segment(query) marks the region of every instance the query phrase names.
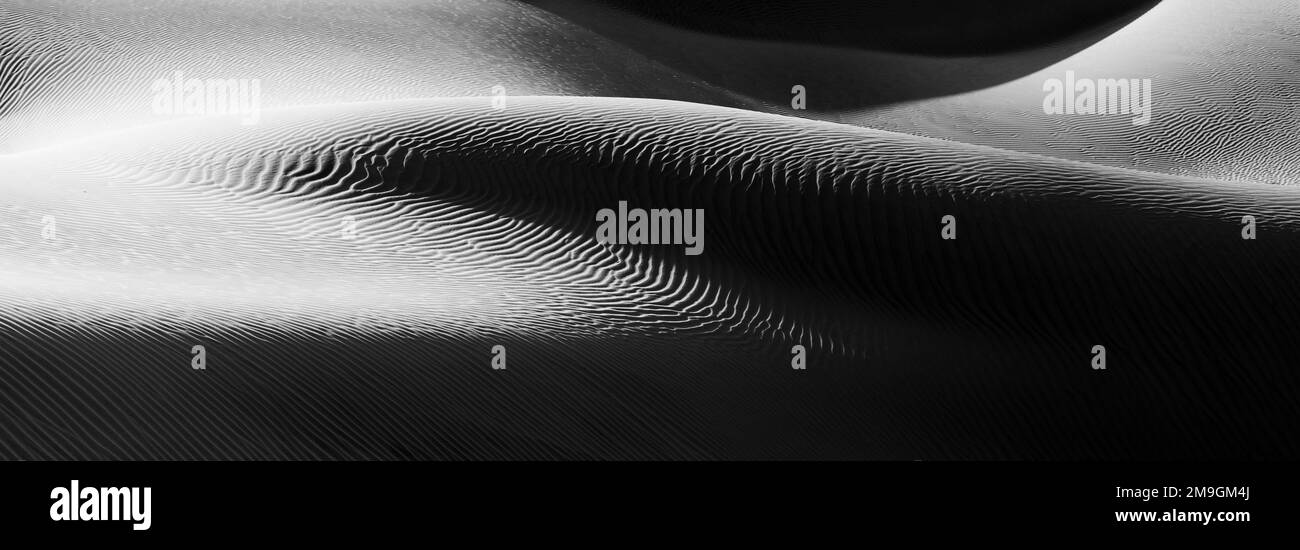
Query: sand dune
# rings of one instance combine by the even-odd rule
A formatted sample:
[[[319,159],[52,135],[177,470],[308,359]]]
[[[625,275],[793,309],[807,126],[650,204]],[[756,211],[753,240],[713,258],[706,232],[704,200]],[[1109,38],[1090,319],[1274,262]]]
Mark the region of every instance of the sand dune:
[[[1144,11],[1140,6],[1098,21],[1054,7],[1054,16],[1068,18],[1075,25],[1089,23],[1074,32],[1051,33],[1052,39],[1032,42],[1010,51],[976,49],[969,33],[980,34],[979,45],[992,43],[982,35],[993,22],[946,22],[954,28],[946,29],[933,15],[917,16],[911,10],[926,10],[925,3],[894,3],[824,2],[791,4],[788,9],[814,21],[764,12],[764,5],[747,3],[733,8],[709,2],[678,10],[669,4],[649,3],[635,8],[651,12],[650,17],[638,15],[635,10],[596,6],[573,0],[539,0],[532,3],[702,82],[743,95],[761,106],[756,110],[852,123],[851,113],[864,108],[952,95],[996,86],[1030,74],[1073,55],[1108,36]],[[682,19],[696,11],[732,11],[733,25],[707,25],[711,30],[670,25],[653,16],[663,9]],[[811,97],[806,110],[792,111],[790,88],[795,84],[805,86]],[[1031,37],[1013,18],[1000,17],[1001,36]],[[742,27],[736,14],[746,14],[755,21]],[[931,9],[927,10],[957,17],[955,10]],[[1045,21],[1021,12],[1043,29]],[[931,53],[924,45],[942,48],[943,55]],[[918,33],[908,31],[919,25],[929,30]],[[948,40],[930,39],[933,34],[946,35]],[[1099,8],[1091,3],[1080,12]],[[722,17],[708,16],[703,20],[712,22]],[[967,9],[983,10],[972,2]]]
[[[583,10],[567,0],[525,0],[530,4],[558,10],[567,17],[582,18],[600,26],[607,22],[590,14],[617,11],[662,23],[711,34],[793,44],[813,44],[879,51],[945,56],[999,53],[1057,41],[1062,37],[1081,32],[1087,33],[1115,18],[1128,18],[1156,3],[1149,0],[1100,0],[1086,3],[1052,4],[1028,0],[974,0],[960,4],[933,0],[879,0],[867,3],[848,0],[818,0],[749,2],[734,0],[695,2],[684,0],[604,0]]]
[[[69,139],[172,120],[173,116],[152,111],[153,81],[182,72],[185,78],[260,79],[262,108],[431,97],[489,96],[494,86],[503,86],[509,95],[582,95],[652,97],[737,106],[750,100],[696,81],[546,11],[511,1],[441,1],[383,0],[359,4],[343,0],[279,2],[207,0],[179,3],[166,0],[84,2],[56,0],[0,5],[0,153],[29,150]]]
[[[1232,181],[1246,181],[1290,185],[1300,182],[1296,159],[1300,158],[1300,91],[1294,61],[1300,54],[1294,3],[1285,1],[1224,1],[1166,0],[1113,34],[1070,57],[1023,78],[969,93],[912,103],[907,102],[877,110],[842,114],[842,122],[1127,168]],[[1064,78],[1066,70],[1089,78],[1151,78],[1154,110],[1150,124],[1135,127],[1126,116],[1067,117],[1048,115],[1027,105],[1042,101],[1045,78]]]
[[[192,78],[260,78],[263,108],[397,99],[488,95],[498,85],[512,95],[639,97],[685,101],[814,118],[1125,168],[1223,180],[1294,184],[1300,123],[1294,69],[1297,45],[1290,1],[1168,0],[1149,10],[1143,3],[1110,19],[1079,15],[1072,20],[1099,22],[1056,41],[1027,44],[1024,50],[987,53],[945,49],[944,55],[853,47],[827,38],[823,43],[768,39],[675,28],[646,17],[564,2],[415,2],[388,0],[363,5],[318,0],[308,5],[212,1],[179,4],[172,2],[39,3],[0,7],[0,74],[0,152],[29,150],[68,139],[170,120],[150,110],[150,82],[180,72]],[[1152,76],[1154,116],[1150,126],[1135,126],[1124,116],[1061,117],[1041,112],[1043,81],[1063,78],[1067,70],[1092,79]],[[805,85],[810,95],[807,111],[790,110],[791,85]],[[815,19],[790,28],[807,35]],[[1007,20],[1008,32],[1028,23]]]
[[[957,43],[938,56],[919,48],[901,52],[876,49],[839,40],[814,33],[799,42],[772,38],[802,28],[794,23],[772,33],[740,32],[741,36],[675,28],[628,12],[614,17],[572,1],[548,0],[537,3],[615,41],[704,82],[739,93],[762,104],[760,110],[983,145],[1118,167],[1231,181],[1295,184],[1300,140],[1300,94],[1295,75],[1297,51],[1294,4],[1286,0],[1242,1],[1166,0],[1153,7],[1140,6],[1053,41],[1026,44],[1020,50],[992,52],[962,51]],[[1065,78],[1066,70],[1087,78],[1152,78],[1155,113],[1150,126],[1134,126],[1127,116],[1049,116],[1041,111],[1044,80]],[[793,82],[807,87],[809,100],[806,111],[790,110],[788,89]],[[864,36],[892,21],[844,19],[832,24],[836,28],[858,27]],[[867,8],[831,2],[833,14]],[[764,31],[776,25],[756,7]],[[1006,33],[1015,33],[1013,21],[1003,21]]]
[[[512,98],[511,108],[494,112],[486,98],[381,102],[272,110],[253,128],[228,120],[186,120],[5,158],[5,294],[5,456],[31,458],[504,458],[833,457],[848,458],[1283,457],[1296,452],[1291,439],[1266,420],[1296,414],[1285,325],[1299,297],[1284,275],[1296,269],[1297,197],[1286,188],[1149,174],[861,128],[685,103],[620,98]],[[619,201],[708,212],[707,254],[692,258],[676,248],[597,245],[593,212]],[[1090,377],[1089,349],[1101,341],[1111,350],[1114,372]],[[807,345],[816,367],[800,373],[787,365],[791,345]],[[1243,212],[1260,219],[1261,240],[1241,241],[1238,220]],[[207,345],[210,369],[199,374],[187,367],[192,344]],[[957,242],[937,238],[944,213],[962,219]],[[39,220],[48,213],[60,220],[58,241],[43,242]],[[490,370],[491,347],[509,349],[509,369]],[[356,239],[342,239],[339,220],[356,219]]]
[[[1097,12],[1046,13],[1036,8],[1006,19],[978,17],[960,34],[965,16],[948,12],[931,24],[881,16],[881,36],[850,40],[851,18],[804,12],[777,36],[759,32],[784,11],[755,11],[726,29],[684,25],[653,10],[615,12],[560,2],[340,2],[143,1],[83,3],[57,0],[0,5],[0,458],[13,459],[627,459],[756,458],[955,459],[1294,458],[1298,355],[1291,335],[1300,298],[1290,276],[1300,270],[1300,197],[1295,191],[1298,133],[1295,8],[1286,1],[1107,3]],[[1152,121],[1139,127],[1126,116],[1059,116],[1042,112],[1043,82],[1067,71],[1094,78],[1151,78]],[[702,255],[685,254],[682,246],[609,244],[598,240],[597,212],[622,202],[641,208],[700,209],[706,221]],[[258,79],[258,116],[160,112],[152,85],[177,73],[196,79]],[[943,44],[888,37],[909,28],[946,29]],[[791,85],[808,86],[808,110],[791,110]],[[1108,371],[1090,369],[1093,345],[1108,349]],[[805,346],[808,370],[791,369],[791,347]],[[957,240],[940,238],[945,215],[957,219]],[[195,345],[205,346],[206,370],[190,368]],[[1257,239],[1242,239],[1242,216],[1255,219]],[[508,368],[492,369],[495,346],[505,346]]]

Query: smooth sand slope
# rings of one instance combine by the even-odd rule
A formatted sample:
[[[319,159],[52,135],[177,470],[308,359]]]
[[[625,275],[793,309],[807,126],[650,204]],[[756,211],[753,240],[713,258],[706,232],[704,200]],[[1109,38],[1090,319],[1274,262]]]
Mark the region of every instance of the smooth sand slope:
[[[746,106],[750,100],[697,81],[544,10],[511,1],[414,0],[270,2],[258,0],[140,0],[87,3],[73,0],[7,2],[0,6],[0,154],[26,150],[99,133],[172,120],[176,116],[153,111],[153,81],[181,72],[188,79],[260,79],[260,103],[263,108],[398,99],[490,95],[494,86],[503,86],[509,95],[554,95],[655,97],[733,106]]]
[[[1300,297],[1287,275],[1296,271],[1299,196],[1286,187],[1157,175],[834,124],[687,103],[607,98],[516,98],[501,112],[483,98],[345,104],[271,111],[253,128],[230,119],[182,121],[3,158],[0,295],[3,455],[10,458],[132,458],[739,457],[914,458],[1295,457],[1296,445],[1279,418],[1295,418],[1296,354],[1287,329]],[[599,245],[593,213],[620,200],[649,207],[703,208],[707,214],[706,253],[688,257],[677,247]],[[1093,344],[1107,345],[1110,369],[1102,374],[1088,368]],[[1238,220],[1245,213],[1259,219],[1259,240],[1240,240]],[[789,348],[808,346],[810,369],[791,371]],[[959,218],[959,240],[940,240],[940,217]],[[193,344],[207,346],[208,370],[189,369]],[[490,348],[507,346],[509,369],[492,371]],[[46,214],[59,220],[56,241],[41,239]],[[342,239],[340,220],[355,219],[357,238]]]
[[[783,17],[777,8],[741,10],[735,24],[713,33],[670,25],[652,16],[565,1],[367,2],[138,1],[85,3],[58,0],[0,5],[0,153],[21,151],[117,129],[171,120],[151,110],[151,82],[181,72],[190,78],[260,79],[262,107],[489,94],[499,84],[511,95],[638,97],[687,101],[807,117],[1126,168],[1231,181],[1290,184],[1300,181],[1300,85],[1295,62],[1300,56],[1300,32],[1291,0],[1166,0],[1151,7],[1149,2],[1087,4],[1072,11],[1026,9],[1006,18],[940,16],[926,28],[958,27],[931,48],[906,40],[882,38],[914,25],[905,20],[916,7],[900,6],[857,23],[829,15],[858,13],[862,6],[830,2],[832,8],[790,7],[806,15]],[[1088,78],[1150,78],[1153,91],[1153,122],[1135,127],[1128,116],[1050,116],[1042,112],[1044,80],[1065,77],[1066,70]],[[806,86],[808,110],[790,110],[791,86]],[[999,23],[1021,39],[989,42]],[[1005,43],[1020,49],[981,51],[976,45]],[[772,19],[791,21],[774,31]]]
[[[1060,18],[1086,22],[1093,19],[1070,10],[1115,10],[1116,15],[1053,40],[1021,41],[1019,50],[982,52],[974,46],[991,42],[962,37],[987,31],[988,19],[955,24],[947,13],[924,19],[929,29],[954,24],[949,40],[936,43],[942,56],[903,39],[903,51],[875,49],[872,42],[912,24],[888,18],[909,8],[885,9],[885,16],[825,21],[826,14],[849,14],[868,6],[830,1],[831,9],[789,8],[806,12],[783,25],[777,8],[753,8],[755,23],[737,19],[730,34],[683,28],[628,11],[596,10],[572,0],[536,0],[537,5],[570,18],[602,36],[714,86],[733,90],[763,104],[761,110],[1133,169],[1233,181],[1287,184],[1300,183],[1300,68],[1300,19],[1291,0],[1165,0],[1153,6],[1143,3],[1123,12],[1119,6],[1094,3],[1056,10],[1038,28],[1050,28]],[[1044,80],[1065,78],[1066,70],[1091,79],[1150,78],[1154,116],[1148,125],[1134,126],[1129,116],[1065,116],[1043,114]],[[1005,17],[1003,33],[1030,36],[1022,31],[1035,9]],[[807,89],[807,110],[791,110],[789,89],[795,83]],[[822,35],[809,30],[818,23],[844,32]]]
[[[643,15],[579,17],[553,2],[310,2],[77,2],[54,0],[0,5],[0,458],[864,458],[885,459],[1296,458],[1296,274],[1300,265],[1300,197],[1297,193],[1297,34],[1290,2],[1169,1],[1081,27],[1063,41],[1011,40],[1019,49],[971,53],[956,43],[873,50],[873,43],[807,40],[807,27],[778,41],[735,31],[710,35]],[[1041,85],[1069,69],[1085,77],[1152,78],[1153,120],[1043,115]],[[704,209],[705,253],[688,257],[679,246],[599,245],[594,214],[622,200],[634,207]],[[179,71],[192,78],[260,79],[259,123],[154,112],[151,82]],[[789,89],[808,85],[809,110],[789,110]],[[807,346],[808,370],[789,368],[793,345]],[[1091,370],[1092,348],[1107,346],[1108,370]],[[939,238],[945,215],[958,219],[958,240]],[[206,346],[207,370],[190,369],[193,345]],[[496,111],[487,95],[499,84],[512,96]],[[508,369],[489,366],[497,344],[507,347]],[[1255,218],[1258,239],[1241,239],[1241,218]]]
[[[1135,169],[1224,180],[1292,185],[1300,183],[1300,108],[1300,20],[1295,3],[1285,0],[1165,0],[1119,31],[1072,56],[1028,76],[980,91],[917,102],[905,102],[883,109],[839,113],[841,122]],[[1042,113],[1043,83],[1046,78],[1064,79],[1067,70],[1088,78],[1151,78],[1153,111],[1151,123],[1137,127],[1129,117],[1114,115],[1059,116]]]
[[[1087,31],[1116,17],[1127,17],[1156,3],[1151,0],[1097,0],[1086,3],[1046,3],[1033,0],[973,0],[957,3],[940,0],[876,0],[868,3],[852,0],[767,0],[763,1],[715,0],[704,2],[685,0],[600,0],[581,10],[567,0],[523,0],[529,4],[560,10],[565,16],[583,17],[617,11],[673,26],[727,36],[801,44],[813,44],[860,49],[931,55],[961,55],[1008,52],[1059,40],[1063,36]]]

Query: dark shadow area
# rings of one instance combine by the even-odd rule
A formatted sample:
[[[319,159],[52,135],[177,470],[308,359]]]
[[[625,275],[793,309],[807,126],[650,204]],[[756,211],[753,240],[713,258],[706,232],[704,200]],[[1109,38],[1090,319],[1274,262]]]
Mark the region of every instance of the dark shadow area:
[[[652,7],[630,0],[595,4],[565,0],[529,0],[534,4],[621,44],[684,75],[739,96],[729,105],[806,116],[959,93],[995,86],[1030,74],[1075,54],[1125,26],[1151,8],[1156,3],[1114,0],[1074,11],[1013,0],[995,10],[977,2],[954,11],[928,3],[887,2],[858,5],[845,2],[829,2],[783,8],[770,4],[729,6],[725,3],[683,6],[674,3]],[[793,85],[804,85],[808,99],[805,111],[790,110]]]
[[[1152,8],[1159,0],[1100,0],[1065,4],[1028,0],[968,0],[960,2],[925,0],[821,0],[799,1],[779,0],[759,1],[737,0],[602,0],[591,2],[680,28],[737,38],[768,40],[927,55],[986,55],[1040,46],[1122,20],[1126,22]],[[548,8],[558,3],[547,0],[527,0],[533,4]]]

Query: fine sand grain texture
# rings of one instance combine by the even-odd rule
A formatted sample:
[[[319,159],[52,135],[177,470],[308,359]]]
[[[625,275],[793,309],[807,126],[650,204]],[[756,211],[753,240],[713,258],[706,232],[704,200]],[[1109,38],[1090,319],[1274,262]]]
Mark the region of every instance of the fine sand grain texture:
[[[595,20],[564,16],[567,8],[510,2],[208,2],[10,2],[0,8],[0,289],[0,459],[60,459],[1294,459],[1300,298],[1300,195],[1296,191],[1297,19],[1285,2],[1166,2],[1110,12],[1058,42],[1031,41],[990,52],[871,51],[868,44],[782,42],[681,27],[634,10]],[[1138,127],[1125,116],[1062,117],[1042,113],[1042,81],[1065,72],[1154,80],[1153,121]],[[149,83],[177,71],[196,78],[261,79],[259,118],[159,115]],[[699,256],[676,245],[610,244],[597,239],[597,213],[622,201],[643,208],[700,209],[705,221]],[[815,109],[818,85],[809,85],[809,110],[791,111],[788,81],[765,98],[754,93],[762,60],[789,67],[781,48],[835,64],[847,88],[828,93],[879,99],[842,109]],[[952,82],[925,89],[870,78],[913,68],[918,83],[979,58],[995,63],[981,86]],[[610,30],[640,24],[712,58],[684,67],[680,53],[647,51],[647,39]],[[730,74],[696,74],[725,56],[751,55]],[[806,348],[807,370],[791,369],[792,346]],[[1090,368],[1098,344],[1106,346],[1107,370]],[[944,217],[957,219],[957,240],[942,239]],[[195,345],[205,348],[206,369],[190,368]],[[1242,216],[1252,216],[1257,239],[1242,239]],[[493,369],[494,347],[507,349],[508,368]],[[493,86],[508,90],[504,105],[494,104]],[[1234,31],[1208,34],[1210,20]]]

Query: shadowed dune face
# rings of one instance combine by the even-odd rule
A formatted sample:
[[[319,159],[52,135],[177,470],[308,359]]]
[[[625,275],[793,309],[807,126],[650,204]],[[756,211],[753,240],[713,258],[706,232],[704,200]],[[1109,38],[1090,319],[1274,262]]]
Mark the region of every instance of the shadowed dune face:
[[[703,1],[603,0],[596,3],[680,27],[739,38],[824,45],[930,55],[977,55],[1030,47],[1057,41],[1064,36],[1086,32],[1120,17],[1129,19],[1157,2],[1150,0],[1104,0],[1063,5],[1030,0],[979,0],[960,2],[940,2],[925,0],[880,0],[862,3],[847,0],[775,1]],[[528,0],[545,7],[556,3],[549,0]],[[566,10],[577,16],[580,10]]]
[[[895,131],[1124,168],[1233,181],[1287,184],[1296,183],[1300,138],[1300,91],[1294,71],[1300,43],[1293,2],[1286,0],[1173,0],[1116,11],[1113,19],[1097,20],[1043,2],[1022,10],[997,11],[1002,32],[1010,39],[1029,40],[1017,25],[1035,22],[1039,29],[1051,28],[1055,16],[1081,25],[1074,35],[1051,32],[1055,40],[1027,41],[1019,51],[993,53],[955,48],[938,57],[918,48],[901,53],[870,48],[872,37],[894,44],[908,44],[889,37],[918,20],[935,30],[970,19],[968,11],[984,9],[978,2],[944,10],[923,2],[902,6],[829,2],[826,10],[782,8],[781,4],[734,9],[742,14],[727,25],[682,29],[659,22],[661,10],[686,14],[723,9],[707,2],[696,8],[614,1],[629,13],[593,10],[581,2],[546,0],[535,3],[704,82],[739,92],[762,104],[759,110]],[[1151,79],[1153,116],[1149,125],[1135,126],[1127,116],[1062,116],[1043,113],[1044,83],[1049,79],[1065,79],[1067,70],[1088,79]],[[791,110],[789,89],[793,83],[806,87],[807,110]],[[857,25],[867,29],[860,34],[823,32],[824,27],[845,29]],[[913,9],[927,11],[927,17],[910,19]],[[1080,9],[1103,9],[1103,4],[1089,2]],[[972,29],[981,29],[988,21],[971,22]],[[1044,19],[1041,9],[1056,10]]]
[[[163,0],[84,2],[60,0],[0,5],[0,67],[8,76],[0,85],[0,153],[25,150],[77,136],[166,120],[151,111],[151,82],[180,72],[191,78],[254,78],[262,80],[261,102],[264,107],[418,98],[487,95],[494,86],[503,86],[510,95],[556,95],[658,98],[771,111],[785,111],[792,82],[816,90],[812,110],[825,113],[958,93],[1005,83],[1079,51],[1142,11],[1106,8],[1104,21],[1080,12],[1071,21],[1085,30],[1065,42],[1043,41],[1030,51],[998,56],[970,50],[949,58],[867,49],[847,49],[835,42],[764,41],[683,30],[588,4],[549,2],[535,6],[511,1],[438,1],[384,0],[360,4],[337,0],[314,0],[305,3],[204,0],[180,3]],[[898,28],[913,12],[900,6],[903,11],[884,20],[873,14],[861,14],[873,32]],[[1026,23],[1007,19],[1002,36],[1017,36]]]
[[[799,457],[880,458],[1295,457],[1294,440],[1270,419],[1295,416],[1296,356],[1287,328],[1300,299],[1286,275],[1297,270],[1298,198],[1285,187],[1225,183],[1102,167],[854,127],[675,102],[590,98],[515,98],[505,111],[473,97],[270,110],[255,128],[228,119],[185,121],[0,159],[4,213],[2,291],[5,456],[31,458]],[[705,254],[687,257],[679,247],[597,244],[594,213],[621,200],[645,207],[703,208],[707,221]],[[1113,369],[1100,378],[1086,366],[1094,344],[1106,343]],[[211,369],[199,378],[185,366],[191,345],[207,345]],[[807,345],[814,367],[790,371],[790,346]],[[1242,212],[1261,219],[1258,241],[1239,239]],[[939,239],[942,215],[959,218],[959,240]],[[488,369],[493,345],[509,349],[509,370]],[[59,239],[41,239],[43,215],[59,219]],[[340,237],[344,219],[355,220],[356,238]]]
[[[509,95],[613,96],[678,100],[813,118],[1118,167],[1221,180],[1287,184],[1297,181],[1300,135],[1299,92],[1294,74],[1298,39],[1290,0],[1168,0],[1148,9],[1144,3],[1098,24],[1083,25],[1092,18],[1062,10],[1049,18],[1070,16],[1082,30],[1061,41],[1035,41],[1020,51],[936,56],[756,38],[675,28],[645,16],[551,0],[533,5],[511,2],[419,2],[388,0],[361,5],[325,0],[304,3],[207,1],[199,2],[21,2],[0,7],[0,153],[22,151],[110,131],[172,120],[153,111],[151,82],[181,72],[188,78],[260,79],[260,104],[265,109],[308,104],[487,95],[498,85]],[[1087,78],[1151,78],[1153,116],[1149,124],[1135,127],[1127,116],[1062,116],[1043,113],[1044,81],[1064,78],[1068,70]],[[896,27],[914,7],[872,20],[873,27]],[[805,86],[807,110],[791,110],[791,88]],[[1034,7],[1003,22],[1012,29],[1039,13]],[[774,17],[785,12],[755,8],[753,18]],[[808,15],[807,26],[821,25],[828,17]]]
[[[978,2],[937,14],[930,3],[820,4],[820,11],[745,4],[728,27],[684,28],[654,5],[616,0],[606,12],[559,2],[199,2],[54,0],[0,5],[0,334],[0,458],[818,458],[949,459],[1296,458],[1297,356],[1292,334],[1300,299],[1300,198],[1295,183],[1300,125],[1295,7],[1289,0],[1103,2],[1060,13],[1026,3],[1007,16]],[[1151,78],[1151,121],[1044,113],[1043,83],[1068,71],[1087,78]],[[704,214],[703,255],[687,255],[681,245],[608,245],[597,240],[597,213],[622,201],[634,207],[697,209]],[[260,81],[258,121],[158,113],[151,85],[178,72],[187,77]],[[1109,370],[1088,368],[1098,344],[1107,346]],[[792,110],[792,85],[807,87],[807,110]],[[808,370],[790,369],[795,345],[807,347]],[[188,368],[196,344],[206,347],[207,370]],[[1256,220],[1258,239],[1242,239],[1242,216]],[[683,6],[698,24],[716,4]],[[492,369],[496,345],[508,351],[509,368]],[[947,215],[955,218],[956,240],[941,239]],[[873,15],[860,35],[855,14]]]
[[[1283,0],[1167,0],[1087,49],[1030,75],[989,88],[953,96],[840,113],[823,118],[846,123],[1113,166],[1228,181],[1292,185],[1300,182],[1300,80],[1296,68],[1300,53],[1300,26],[1294,2]],[[1065,79],[1067,70],[1085,79],[1150,79],[1152,114],[1149,124],[1133,125],[1129,116],[1049,115],[1042,109],[1046,79]]]
[[[808,107],[814,117],[834,120],[838,112],[968,92],[1013,81],[1078,53],[1141,15],[1153,2],[1088,3],[1074,12],[1054,6],[1044,15],[1045,3],[1019,12],[1004,5],[998,10],[987,10],[977,2],[945,9],[924,3],[830,2],[778,5],[708,2],[683,6],[620,1],[596,3],[568,0],[541,0],[530,2],[702,82],[740,93],[764,105],[760,110],[803,116],[808,111],[791,111],[789,90],[794,83],[816,92]]]

